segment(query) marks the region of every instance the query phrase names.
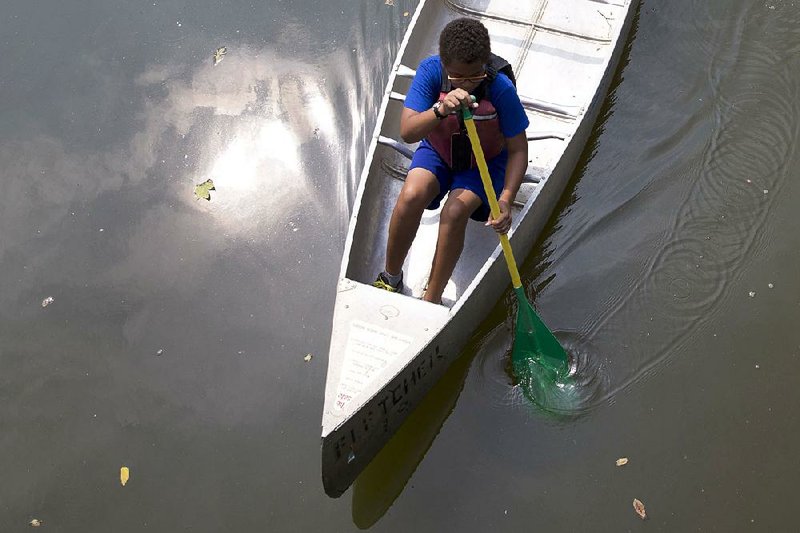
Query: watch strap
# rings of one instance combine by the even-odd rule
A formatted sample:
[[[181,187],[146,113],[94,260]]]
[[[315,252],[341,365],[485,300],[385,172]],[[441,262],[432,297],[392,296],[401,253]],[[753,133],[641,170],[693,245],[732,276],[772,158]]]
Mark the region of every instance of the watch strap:
[[[437,102],[432,106],[432,109],[437,119],[442,120],[447,117],[439,111],[439,110],[442,104],[441,100]]]

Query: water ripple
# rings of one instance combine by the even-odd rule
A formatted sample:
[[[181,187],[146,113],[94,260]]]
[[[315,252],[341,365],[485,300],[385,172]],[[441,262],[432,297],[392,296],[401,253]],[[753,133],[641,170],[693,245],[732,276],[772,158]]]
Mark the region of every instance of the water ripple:
[[[787,62],[783,53],[772,42],[747,39],[748,34],[764,31],[762,25],[776,22],[755,17],[750,9],[741,13],[731,38],[715,38],[708,49],[719,50],[709,63],[708,78],[712,94],[710,116],[705,122],[695,118],[688,119],[671,135],[650,147],[650,156],[678,161],[684,156],[680,140],[673,135],[690,136],[693,129],[710,128],[711,134],[702,151],[689,189],[677,207],[660,246],[638,278],[604,314],[591,322],[584,335],[591,340],[602,329],[609,331],[618,330],[619,338],[636,334],[630,328],[645,316],[652,327],[643,327],[639,333],[648,338],[640,344],[648,347],[627,370],[617,364],[615,385],[606,396],[614,395],[635,382],[651,376],[699,329],[724,309],[730,286],[748,260],[769,236],[769,214],[789,174],[788,161],[794,160],[799,133],[796,119],[800,114],[800,104],[789,95],[797,94],[796,62]],[[606,216],[620,216],[615,211]]]
[[[580,414],[610,401],[634,383],[651,379],[720,313],[741,300],[733,300],[730,290],[749,262],[770,241],[773,206],[787,182],[800,133],[800,103],[791,96],[800,93],[795,40],[786,34],[798,34],[798,14],[782,5],[773,10],[755,3],[733,13],[711,13],[719,7],[696,1],[694,24],[666,29],[676,34],[674,51],[645,50],[661,63],[645,77],[625,76],[640,98],[627,99],[626,113],[639,122],[635,146],[614,138],[603,140],[604,150],[616,153],[599,156],[603,176],[631,176],[579,184],[553,230],[561,242],[545,244],[534,272],[536,285],[568,301],[572,291],[593,287],[593,314],[584,319],[575,333],[559,334],[559,339],[599,363],[588,368],[586,390],[569,397],[567,409],[553,410]],[[507,403],[524,401],[517,386]],[[667,18],[677,5],[658,7]],[[563,397],[550,398],[542,391],[543,402],[563,402]]]

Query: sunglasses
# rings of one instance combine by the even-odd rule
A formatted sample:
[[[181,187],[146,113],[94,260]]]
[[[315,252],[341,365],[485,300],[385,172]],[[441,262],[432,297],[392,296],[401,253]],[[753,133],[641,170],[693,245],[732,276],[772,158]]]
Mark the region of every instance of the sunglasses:
[[[452,77],[448,75],[448,80],[452,83],[463,83],[468,82],[477,83],[482,81],[487,78],[487,74],[485,73],[479,76],[461,77]]]

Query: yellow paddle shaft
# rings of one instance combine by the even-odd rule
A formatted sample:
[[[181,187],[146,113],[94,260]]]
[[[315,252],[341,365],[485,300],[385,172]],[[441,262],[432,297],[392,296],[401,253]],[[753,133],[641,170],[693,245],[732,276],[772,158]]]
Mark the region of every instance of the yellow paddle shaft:
[[[471,117],[465,117],[465,124],[479,170],[481,179],[490,205],[491,215],[493,219],[499,218],[500,214],[499,206],[490,176],[488,168],[478,135],[474,121]],[[507,234],[498,234],[512,282],[513,289],[519,288],[522,284]]]

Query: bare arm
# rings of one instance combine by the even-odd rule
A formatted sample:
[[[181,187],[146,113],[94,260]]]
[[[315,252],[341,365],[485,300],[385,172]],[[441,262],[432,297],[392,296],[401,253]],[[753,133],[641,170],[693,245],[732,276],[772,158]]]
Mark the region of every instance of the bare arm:
[[[499,233],[504,234],[510,229],[512,221],[511,212],[511,206],[521,185],[528,164],[528,146],[526,133],[524,131],[519,134],[506,140],[508,155],[504,188],[498,200],[500,215],[496,220],[490,216],[487,224],[491,226]]]
[[[506,139],[508,154],[508,159],[506,168],[504,188],[500,196],[499,201],[503,201],[512,204],[520,187],[526,171],[528,162],[528,145],[526,132],[524,131],[513,137]]]
[[[422,112],[418,112],[408,108],[403,108],[400,123],[400,135],[404,142],[409,143],[414,143],[419,141],[426,137],[440,122],[431,108]]]
[[[436,116],[432,109],[419,112],[404,107],[401,115],[400,126],[400,134],[402,139],[407,143],[414,143],[423,139],[438,125],[440,121]],[[473,104],[468,93],[462,89],[455,89],[446,95],[440,109],[440,113],[446,115],[453,113],[462,106],[477,106],[477,104]]]

